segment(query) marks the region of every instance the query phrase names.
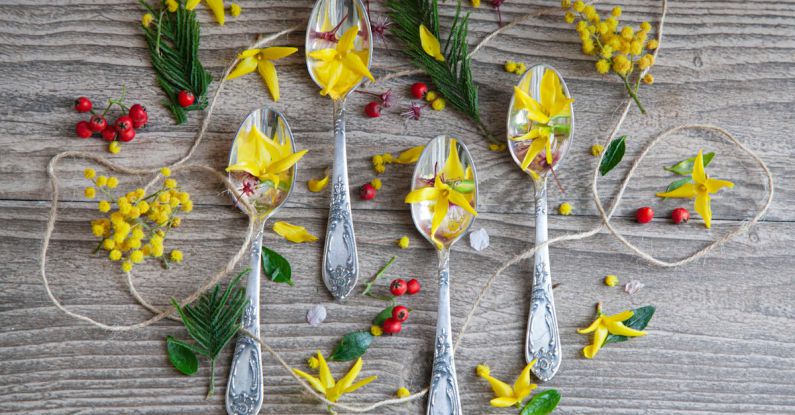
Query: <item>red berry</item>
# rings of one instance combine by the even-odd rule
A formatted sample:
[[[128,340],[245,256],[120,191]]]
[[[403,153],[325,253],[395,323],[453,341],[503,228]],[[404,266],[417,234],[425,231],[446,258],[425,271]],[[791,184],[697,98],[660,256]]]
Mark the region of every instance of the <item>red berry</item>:
[[[117,133],[116,129],[112,126],[107,126],[106,128],[102,130],[101,134],[103,139],[106,141],[111,142],[115,140],[116,139]]]
[[[180,106],[184,108],[191,106],[195,102],[195,98],[194,94],[190,91],[186,90],[183,90],[178,93],[177,99]]]
[[[119,141],[123,142],[127,142],[132,141],[135,136],[136,132],[133,128],[129,128],[125,130],[121,130],[117,128],[118,138]]]
[[[88,138],[92,135],[92,131],[89,127],[89,123],[85,121],[81,121],[76,124],[76,125],[75,129],[77,136],[84,139]]]
[[[404,306],[400,305],[394,307],[392,312],[392,316],[393,318],[399,320],[397,321],[403,322],[407,320],[409,316],[409,309]]]
[[[132,119],[133,123],[133,128],[137,129],[145,126],[148,121],[148,114],[145,107],[139,104],[133,104],[129,109],[128,116]]]
[[[383,332],[389,334],[396,334],[400,332],[402,328],[402,323],[397,318],[391,317],[385,320],[382,326]]]
[[[99,115],[92,115],[88,122],[88,126],[91,131],[95,132],[99,132],[103,130],[107,127],[107,122],[105,118]]]
[[[375,118],[380,117],[381,113],[381,106],[378,102],[374,101],[369,103],[365,106],[365,114],[371,118]]]
[[[75,100],[75,102],[74,107],[77,112],[83,113],[91,111],[91,110],[93,106],[92,102],[86,97],[80,97]]]
[[[654,210],[650,207],[642,207],[637,210],[636,214],[636,218],[637,222],[643,224],[651,222],[654,216]]]
[[[684,208],[677,208],[672,211],[671,216],[672,220],[675,224],[679,224],[683,222],[687,222],[690,217],[689,211]]]
[[[390,292],[395,296],[401,296],[406,293],[407,289],[407,284],[405,280],[401,279],[394,279],[390,285]]]
[[[407,293],[411,295],[415,294],[419,292],[421,288],[419,281],[415,279],[412,279],[408,281],[407,286]]]
[[[375,197],[377,192],[375,188],[369,183],[366,183],[360,187],[360,190],[359,195],[361,200],[371,200]]]
[[[116,119],[114,124],[117,131],[121,134],[121,132],[133,129],[133,123],[132,119],[128,116],[121,116]]]
[[[424,98],[424,97],[428,91],[428,88],[426,84],[421,82],[418,82],[411,85],[411,93],[415,98],[420,99]]]

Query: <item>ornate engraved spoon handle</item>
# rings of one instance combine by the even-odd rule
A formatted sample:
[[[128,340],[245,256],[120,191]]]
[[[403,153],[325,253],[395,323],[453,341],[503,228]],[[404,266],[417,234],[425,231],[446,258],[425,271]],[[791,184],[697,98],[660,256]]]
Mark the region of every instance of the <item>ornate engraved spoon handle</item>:
[[[324,251],[322,273],[325,285],[337,301],[344,301],[356,285],[358,274],[358,259],[351,212],[347,169],[344,101],[334,100],[334,117],[335,145],[330,206]]]
[[[537,359],[532,371],[542,382],[550,380],[556,373],[561,363],[561,350],[558,326],[552,290],[549,254],[548,246],[535,251],[535,256],[532,293],[526,340],[526,362]],[[536,247],[548,240],[547,222],[547,204],[546,179],[542,180],[535,183]]]
[[[237,339],[229,376],[226,394],[226,405],[227,413],[231,415],[253,415],[259,413],[263,400],[261,345],[248,336],[239,334]],[[251,250],[250,271],[247,277],[246,295],[249,303],[243,315],[242,322],[243,328],[258,336],[260,332],[260,295],[261,255],[262,239],[264,231],[264,221],[260,221],[259,230],[252,242]]]
[[[449,251],[445,248],[439,252],[440,263],[439,268],[439,296],[435,348],[427,411],[427,415],[461,415],[461,407],[456,375],[454,360],[450,316],[449,273]]]

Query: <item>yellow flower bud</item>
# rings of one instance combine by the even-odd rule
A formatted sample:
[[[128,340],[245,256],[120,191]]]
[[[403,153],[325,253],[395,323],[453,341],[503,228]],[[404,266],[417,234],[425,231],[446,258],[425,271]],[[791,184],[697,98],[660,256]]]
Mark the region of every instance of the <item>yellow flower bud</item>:
[[[174,12],[177,10],[179,5],[176,0],[166,0],[165,4],[168,11],[173,13]]]
[[[238,17],[241,14],[242,10],[241,6],[235,3],[234,3],[230,5],[230,15],[234,17]]]
[[[648,42],[647,47],[650,50],[654,50],[658,48],[659,44],[659,42],[655,39],[653,39]]]
[[[373,336],[377,337],[382,335],[383,333],[383,331],[381,327],[377,325],[371,325],[370,330],[370,332]]]
[[[571,24],[575,21],[575,16],[574,14],[570,12],[566,12],[564,16],[564,19],[566,23]]]
[[[178,250],[172,250],[170,254],[170,260],[177,263],[181,263],[183,259],[183,255],[182,251]]]
[[[444,98],[438,98],[433,101],[431,105],[432,109],[436,110],[437,111],[442,111],[446,106],[446,102]]]
[[[110,203],[107,201],[103,201],[105,200],[98,202],[98,210],[101,212],[105,213],[109,211],[110,209]]]
[[[507,72],[512,73],[516,70],[517,64],[516,62],[510,61],[506,61],[504,64],[504,70]]]
[[[403,249],[407,249],[409,247],[410,241],[408,237],[406,236],[402,236],[398,241],[398,246]]]
[[[572,210],[573,209],[571,204],[567,202],[565,202],[560,205],[558,210],[561,215],[567,216],[571,214]]]
[[[643,82],[649,85],[653,84],[654,83],[654,79],[653,75],[649,74],[646,74],[643,78]]]
[[[433,91],[428,91],[430,92],[427,92],[425,97],[426,101],[431,102],[432,102],[438,98],[439,96],[437,92]]]
[[[142,16],[141,22],[142,26],[147,27],[149,27],[153,21],[154,17],[151,13],[147,13]]]
[[[308,367],[312,369],[317,369],[319,366],[319,360],[315,357],[313,356],[308,359],[307,362]]]
[[[604,284],[611,287],[616,286],[619,282],[619,278],[615,275],[607,275],[604,279]]]
[[[561,8],[564,10],[571,8],[572,4],[571,0],[562,0],[561,3]]]
[[[382,186],[382,182],[381,179],[377,178],[373,178],[370,183],[376,190],[380,190]]]
[[[86,168],[84,171],[84,177],[87,179],[92,179],[95,177],[96,173],[94,169],[92,168]]]
[[[411,394],[410,392],[407,388],[403,387],[402,387],[397,390],[396,395],[399,398],[406,398],[410,396]]]
[[[484,364],[481,364],[476,366],[476,374],[481,377],[486,377],[490,376],[490,367]]]
[[[604,151],[604,147],[602,145],[598,144],[594,144],[591,148],[591,153],[594,157],[598,156]]]

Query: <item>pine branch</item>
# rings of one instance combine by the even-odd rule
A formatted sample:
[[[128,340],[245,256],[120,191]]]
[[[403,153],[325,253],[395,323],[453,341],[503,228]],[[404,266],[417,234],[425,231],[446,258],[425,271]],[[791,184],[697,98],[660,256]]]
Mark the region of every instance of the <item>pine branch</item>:
[[[439,27],[438,0],[387,0],[390,18],[394,24],[391,31],[403,44],[403,52],[411,59],[413,64],[427,73],[438,90],[450,105],[470,118],[481,130],[487,131],[480,118],[478,103],[478,89],[473,80],[471,70],[471,60],[468,56],[468,45],[467,41],[469,13],[462,16],[460,1],[458,3],[455,16],[449,31],[449,35],[443,45],[444,62],[437,61],[423,50],[419,34],[419,25],[424,24],[438,39],[442,39]]]
[[[143,0],[139,0],[143,7],[155,17],[150,27],[142,26],[150,54],[152,66],[155,71],[158,83],[168,99],[164,104],[173,114],[178,124],[187,122],[187,111],[202,110],[208,105],[207,89],[212,80],[211,75],[203,67],[198,56],[200,27],[194,11],[186,10],[181,1],[177,10],[172,13],[167,11],[163,2],[157,10]],[[192,92],[196,98],[194,104],[186,108],[180,107],[177,96],[182,89]]]

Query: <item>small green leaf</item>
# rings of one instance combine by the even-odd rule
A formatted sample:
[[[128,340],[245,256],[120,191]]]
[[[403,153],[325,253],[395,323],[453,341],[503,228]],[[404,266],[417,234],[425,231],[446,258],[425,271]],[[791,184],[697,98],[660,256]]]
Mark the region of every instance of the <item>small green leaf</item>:
[[[199,364],[198,359],[195,353],[181,342],[175,339],[171,336],[167,336],[167,352],[171,363],[178,371],[186,375],[191,375],[197,372]]]
[[[333,361],[350,361],[362,356],[368,349],[373,339],[373,337],[371,333],[364,331],[357,331],[346,334],[337,345],[329,359]]]
[[[560,393],[554,389],[550,389],[535,395],[525,406],[521,411],[519,415],[546,415],[551,413],[557,406],[561,399]]]
[[[624,325],[635,330],[644,330],[655,313],[655,307],[650,305],[642,307],[633,310],[634,313],[632,317],[623,322]],[[608,334],[603,345],[611,343],[621,342],[629,340],[629,337],[611,334]]]
[[[475,189],[475,185],[474,180],[459,180],[451,183],[450,186],[455,190],[461,193],[472,193]]]
[[[373,320],[372,323],[374,325],[381,326],[385,320],[391,317],[392,317],[392,313],[394,308],[394,306],[390,306],[379,312]]]
[[[685,184],[691,181],[691,178],[687,177],[680,179],[674,181],[670,183],[666,189],[666,192],[670,192],[679,188]]]
[[[687,176],[691,175],[693,170],[696,157],[692,157],[685,160],[679,162],[670,167],[664,167],[665,170],[675,173],[680,175]],[[705,167],[709,165],[715,155],[714,151],[709,153],[703,154],[703,159]]]
[[[626,136],[622,136],[611,141],[608,146],[602,159],[599,169],[601,175],[604,176],[616,166],[620,163],[625,153],[626,142]]]
[[[266,277],[270,280],[277,283],[286,283],[291,286],[294,286],[291,276],[292,272],[290,263],[282,256],[274,251],[262,246],[262,270]]]

